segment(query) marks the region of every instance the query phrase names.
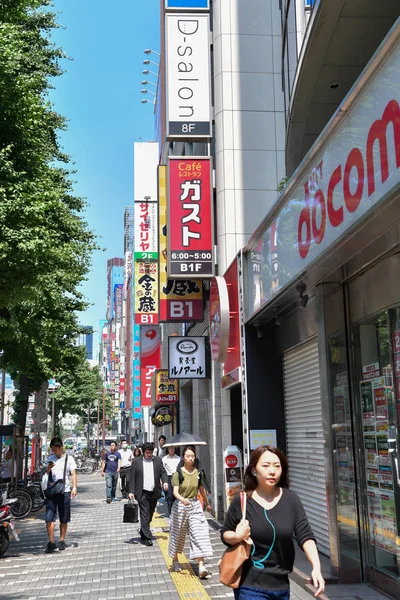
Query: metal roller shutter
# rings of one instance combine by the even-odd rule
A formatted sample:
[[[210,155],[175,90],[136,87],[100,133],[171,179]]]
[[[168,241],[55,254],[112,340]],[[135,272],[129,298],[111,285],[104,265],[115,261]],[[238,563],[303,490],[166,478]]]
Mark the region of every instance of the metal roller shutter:
[[[312,341],[284,354],[284,381],[287,451],[289,463],[290,488],[298,494],[306,510],[310,524],[317,539],[319,550],[328,557],[330,553],[329,541],[324,450],[321,403],[318,345],[317,341]]]

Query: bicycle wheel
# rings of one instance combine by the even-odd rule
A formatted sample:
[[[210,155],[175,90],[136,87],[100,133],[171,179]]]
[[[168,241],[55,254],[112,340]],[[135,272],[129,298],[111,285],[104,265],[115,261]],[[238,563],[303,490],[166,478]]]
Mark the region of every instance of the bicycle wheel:
[[[87,462],[83,467],[83,472],[87,474],[89,474],[93,473],[94,469],[94,467],[92,463],[91,462]]]
[[[46,500],[42,491],[40,485],[30,485],[27,487],[27,491],[31,497],[32,501],[32,507],[31,512],[36,512],[40,510],[44,505]]]
[[[17,498],[18,502],[10,504],[10,510],[15,519],[20,519],[25,518],[31,512],[33,504],[32,499],[29,493],[22,489],[15,489],[10,492],[6,495],[9,499],[13,498]]]

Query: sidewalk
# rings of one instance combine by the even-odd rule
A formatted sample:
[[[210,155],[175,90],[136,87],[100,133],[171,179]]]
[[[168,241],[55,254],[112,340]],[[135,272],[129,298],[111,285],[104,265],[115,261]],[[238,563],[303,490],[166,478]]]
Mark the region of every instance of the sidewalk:
[[[221,544],[217,521],[209,520],[211,536],[215,555],[207,564],[211,573],[208,579],[201,582],[196,575],[196,566],[186,562],[183,573],[170,573],[166,563],[166,552],[168,540],[168,527],[163,515],[165,507],[160,503],[160,515],[152,521],[156,540],[153,547],[146,547],[139,544],[138,525],[122,524],[123,502],[118,502],[108,505],[105,501],[105,484],[103,479],[97,474],[79,476],[79,494],[72,506],[72,520],[68,533],[67,542],[71,545],[64,551],[48,555],[44,553],[47,541],[43,511],[17,523],[21,539],[19,543],[12,541],[5,557],[0,560],[0,600],[30,600],[62,598],[66,600],[118,600],[128,598],[139,600],[188,600],[206,600],[217,598],[233,598],[233,593],[219,582],[217,564],[225,547]],[[366,595],[364,585],[361,592],[356,585],[344,595],[334,595],[333,589],[328,591],[328,597],[332,600],[362,600],[388,599],[372,590],[373,594]],[[310,593],[293,581],[291,587],[291,600],[310,600]],[[337,591],[345,586],[330,586]]]

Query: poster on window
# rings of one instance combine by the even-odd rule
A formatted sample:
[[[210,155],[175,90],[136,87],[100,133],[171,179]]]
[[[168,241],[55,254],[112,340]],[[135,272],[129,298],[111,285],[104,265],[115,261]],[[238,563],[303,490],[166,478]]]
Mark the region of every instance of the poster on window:
[[[363,426],[364,432],[371,431],[375,431],[375,422],[374,405],[373,398],[372,385],[371,381],[360,381],[360,393],[362,409],[363,421]]]
[[[192,277],[203,279],[212,278],[214,274],[214,254],[212,197],[213,193],[211,177],[211,158],[179,157],[169,157],[168,166],[168,278],[175,279],[186,279]]]

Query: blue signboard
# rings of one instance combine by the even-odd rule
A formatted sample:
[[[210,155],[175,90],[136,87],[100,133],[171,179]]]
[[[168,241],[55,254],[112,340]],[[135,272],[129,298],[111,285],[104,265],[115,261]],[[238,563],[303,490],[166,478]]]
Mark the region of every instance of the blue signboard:
[[[133,347],[134,351],[133,362],[133,393],[132,414],[132,418],[135,419],[141,418],[141,398],[140,375],[140,325],[134,323],[133,330]]]
[[[209,10],[209,0],[165,0],[165,9],[176,10]]]

